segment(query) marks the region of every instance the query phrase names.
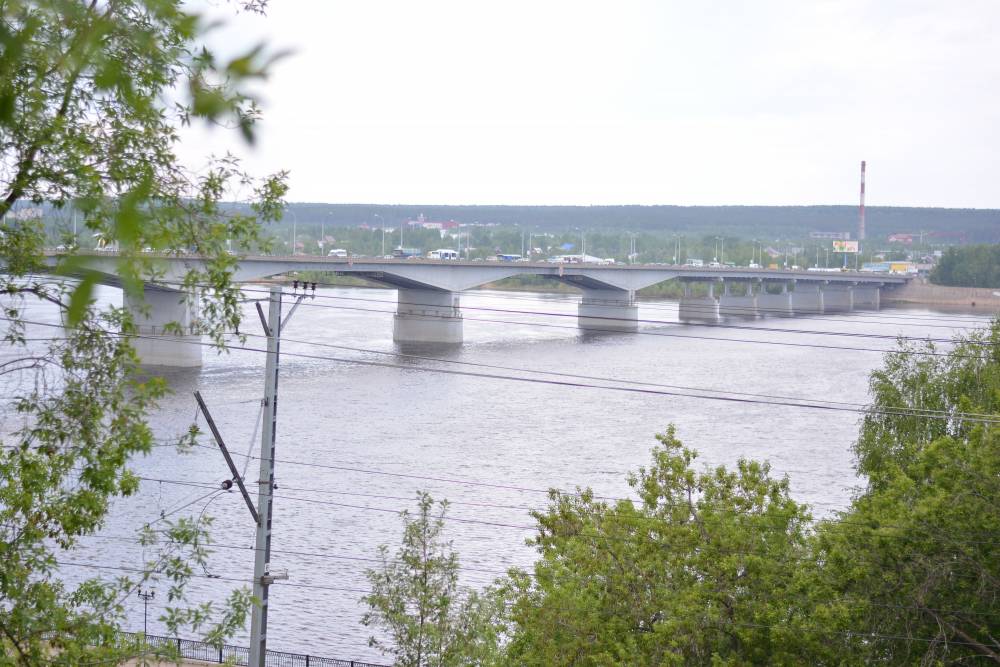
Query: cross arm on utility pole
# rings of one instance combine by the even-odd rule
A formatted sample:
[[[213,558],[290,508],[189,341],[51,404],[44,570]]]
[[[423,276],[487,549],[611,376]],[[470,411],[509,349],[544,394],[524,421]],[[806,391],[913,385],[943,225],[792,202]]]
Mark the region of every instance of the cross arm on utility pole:
[[[305,297],[305,294],[299,296],[294,304],[287,314],[283,316],[281,324],[281,330],[282,332],[294,313]],[[315,283],[313,283],[313,290],[315,293]]]
[[[214,438],[221,450],[228,466],[232,474],[232,478],[238,486],[246,504],[256,524],[260,524],[259,514],[253,504],[245,487],[241,476],[237,470],[229,452],[205,403],[199,391],[195,391],[194,395],[210,429]]]
[[[259,301],[255,302],[256,309],[260,319],[263,329],[265,333],[265,336],[270,337],[271,335],[271,331],[268,325],[267,318],[264,314],[261,306]]]

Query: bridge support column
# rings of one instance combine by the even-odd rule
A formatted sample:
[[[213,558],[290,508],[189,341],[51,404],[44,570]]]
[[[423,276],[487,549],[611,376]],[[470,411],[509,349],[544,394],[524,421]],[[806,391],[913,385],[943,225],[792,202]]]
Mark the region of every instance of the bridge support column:
[[[787,290],[788,282],[781,282],[781,291],[776,294],[768,293],[765,287],[766,283],[762,283],[760,292],[757,296],[757,302],[758,314],[762,316],[772,315],[775,316],[790,316],[793,314],[792,303],[792,294]]]
[[[124,306],[132,315],[137,334],[131,341],[143,366],[198,367],[202,365],[202,339],[200,334],[193,333],[198,314],[197,303],[188,301],[186,293],[152,287],[147,285],[144,289],[143,300],[131,297],[126,290],[124,294]],[[173,325],[180,329],[180,334]]]
[[[612,290],[584,289],[583,297],[578,306],[578,327],[585,330],[634,332],[638,330],[638,307],[635,302],[633,291],[625,290]]]
[[[398,293],[398,302],[393,324],[393,340],[398,343],[435,343],[454,344],[463,342],[463,323],[459,302],[459,296],[453,292],[442,290],[399,288]]]
[[[853,307],[857,309],[861,308],[878,310],[880,307],[880,288],[868,286],[856,286],[853,290]]]
[[[845,312],[853,310],[853,286],[840,284],[828,284],[822,288],[823,294],[823,307],[826,312]]]
[[[745,295],[735,295],[731,293],[731,281],[725,281],[722,295],[719,300],[719,314],[724,317],[743,318],[757,318],[757,296],[754,292],[753,282],[745,282],[746,290]]]
[[[792,308],[795,314],[822,314],[824,311],[824,296],[823,287],[818,283],[814,283],[796,282],[795,289],[791,294],[792,298],[791,302]]]
[[[719,303],[714,294],[714,283],[708,283],[708,295],[704,297],[692,296],[689,282],[684,282],[684,294],[679,303],[678,318],[682,322],[717,324],[720,319]]]

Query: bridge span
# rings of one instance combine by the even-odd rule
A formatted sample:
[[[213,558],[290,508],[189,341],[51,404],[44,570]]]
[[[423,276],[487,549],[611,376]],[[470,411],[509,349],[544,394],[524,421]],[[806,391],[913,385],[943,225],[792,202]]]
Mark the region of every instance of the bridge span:
[[[376,284],[396,288],[398,294],[392,336],[399,343],[461,343],[464,337],[459,293],[505,278],[521,275],[544,276],[578,289],[582,293],[577,312],[579,328],[594,331],[630,332],[639,329],[635,291],[669,280],[678,280],[684,285],[678,313],[681,322],[717,323],[725,319],[848,311],[860,308],[878,309],[881,289],[906,284],[905,276],[853,272],[799,271],[734,267],[694,267],[671,265],[615,265],[403,259],[340,258],[312,256],[249,256],[241,257],[233,279],[245,283],[295,271],[322,271],[358,277]],[[198,334],[178,337],[165,331],[166,324],[176,322],[193,332],[197,318],[196,301],[175,288],[189,269],[200,267],[201,259],[188,255],[153,255],[159,276],[144,287],[148,309],[140,310],[137,304],[130,304],[143,337],[135,342],[141,358],[150,365],[193,366],[201,364],[201,347],[189,344]],[[117,256],[113,251],[82,255],[86,268],[101,274],[106,284],[117,285]],[[53,253],[48,259],[53,266],[59,258]]]

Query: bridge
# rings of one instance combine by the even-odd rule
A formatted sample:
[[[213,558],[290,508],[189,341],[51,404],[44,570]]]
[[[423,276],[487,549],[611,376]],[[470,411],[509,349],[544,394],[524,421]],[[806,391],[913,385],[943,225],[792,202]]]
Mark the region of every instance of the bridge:
[[[669,280],[679,280],[684,288],[678,311],[681,323],[717,323],[727,318],[753,318],[766,315],[785,316],[879,308],[881,289],[907,283],[906,276],[852,272],[826,272],[733,267],[695,267],[671,265],[615,265],[406,259],[342,258],[311,256],[248,256],[241,257],[234,275],[235,282],[250,282],[295,271],[321,271],[353,276],[397,290],[397,307],[394,315],[393,338],[398,343],[461,343],[464,335],[459,293],[505,278],[522,275],[544,276],[573,287],[582,292],[577,314],[579,328],[594,331],[631,332],[639,330],[635,291]],[[190,268],[199,268],[201,259],[187,255],[153,255],[159,274],[157,281],[143,287],[147,311],[126,297],[125,306],[131,308],[143,339],[136,339],[136,349],[144,362],[151,365],[192,366],[201,365],[201,347],[189,344],[201,338],[196,334],[178,336],[167,329],[167,323],[177,323],[192,332],[198,315],[196,303],[176,288]],[[98,273],[106,285],[118,285],[118,257],[114,251],[80,255],[86,268]],[[50,254],[47,260],[54,266],[58,255]]]

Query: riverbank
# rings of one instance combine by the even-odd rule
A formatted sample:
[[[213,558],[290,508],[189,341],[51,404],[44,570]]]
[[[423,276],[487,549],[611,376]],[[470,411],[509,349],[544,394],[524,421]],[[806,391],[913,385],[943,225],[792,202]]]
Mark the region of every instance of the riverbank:
[[[987,288],[949,287],[935,285],[919,280],[913,280],[905,285],[892,289],[883,289],[880,302],[885,305],[925,305],[969,308],[995,312],[1000,311],[1000,291]]]

